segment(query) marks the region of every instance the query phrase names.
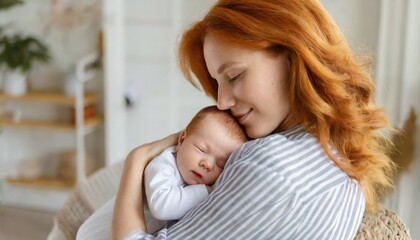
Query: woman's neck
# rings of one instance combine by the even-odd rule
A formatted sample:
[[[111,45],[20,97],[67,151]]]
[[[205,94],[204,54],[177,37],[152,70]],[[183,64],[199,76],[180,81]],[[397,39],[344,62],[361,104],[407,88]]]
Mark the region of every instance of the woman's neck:
[[[290,129],[300,124],[291,114],[290,111],[289,113],[276,129],[272,132],[275,133],[282,132]]]

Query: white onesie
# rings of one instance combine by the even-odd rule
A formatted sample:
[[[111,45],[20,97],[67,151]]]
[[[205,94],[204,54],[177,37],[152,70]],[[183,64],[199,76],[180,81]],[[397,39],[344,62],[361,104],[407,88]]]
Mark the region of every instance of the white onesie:
[[[183,181],[176,164],[176,160],[174,155],[175,151],[175,147],[170,147],[164,151],[149,163],[145,170],[145,190],[147,201],[145,208],[145,216],[147,228],[149,233],[153,233],[164,227],[169,220],[173,220],[181,218],[185,213],[205,199],[208,195],[207,187],[203,184],[191,185],[186,185]],[[101,240],[110,239],[110,233],[112,217],[112,213],[115,201],[115,196],[92,214],[81,226],[77,234],[77,240],[87,240],[94,239]]]

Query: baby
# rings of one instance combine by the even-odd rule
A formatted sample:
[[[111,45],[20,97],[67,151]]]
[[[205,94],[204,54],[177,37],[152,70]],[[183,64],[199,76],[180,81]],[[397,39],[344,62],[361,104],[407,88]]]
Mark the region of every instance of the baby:
[[[218,110],[214,105],[200,110],[181,133],[179,137],[177,146],[166,150],[152,161],[147,167],[145,171],[145,190],[149,209],[152,215],[159,220],[171,220],[180,218],[193,207],[205,199],[211,191],[213,185],[223,170],[226,162],[229,157],[240,145],[246,141],[246,135],[233,117],[227,112]],[[156,226],[149,224],[148,214],[146,210],[146,215],[148,231],[151,232],[158,230],[165,225],[166,221]]]
[[[229,157],[237,148],[247,140],[246,134],[236,120],[228,112],[218,110],[216,106],[209,106],[199,111],[181,133],[176,146],[167,149],[149,163],[145,171],[145,191],[147,199],[147,206],[145,206],[145,215],[148,232],[153,233],[161,229],[170,220],[179,219],[187,212],[206,198],[213,189],[213,185],[222,172]],[[110,239],[110,227],[112,216],[112,209],[116,198],[113,198],[90,217],[81,227],[78,232],[77,239]]]

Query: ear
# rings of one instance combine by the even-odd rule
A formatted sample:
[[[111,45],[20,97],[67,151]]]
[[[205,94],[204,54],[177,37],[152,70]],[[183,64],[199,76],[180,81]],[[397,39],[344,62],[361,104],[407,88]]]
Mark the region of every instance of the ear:
[[[179,148],[182,144],[185,139],[186,135],[187,135],[186,130],[187,129],[183,129],[180,134],[178,140],[177,147],[176,145],[176,150],[177,152]]]

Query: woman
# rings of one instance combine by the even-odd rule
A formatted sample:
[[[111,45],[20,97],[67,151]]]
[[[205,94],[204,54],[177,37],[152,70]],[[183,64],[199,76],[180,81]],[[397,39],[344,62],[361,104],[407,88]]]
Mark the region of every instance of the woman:
[[[236,117],[252,140],[246,143],[232,154],[212,193],[207,200],[186,214],[182,219],[167,226],[157,233],[157,239],[353,239],[365,210],[374,210],[379,190],[390,187],[394,165],[383,152],[379,143],[379,131],[388,125],[382,110],[372,104],[373,82],[360,63],[356,62],[342,34],[317,0],[220,0],[202,20],[196,23],[183,34],[180,44],[179,55],[180,66],[188,80],[196,86],[200,85],[206,93],[216,100],[219,109],[228,110]],[[176,143],[176,133],[162,140],[139,147],[127,155],[113,216],[113,236],[117,239],[155,239],[146,233],[142,205],[142,172],[148,161],[165,148]],[[193,80],[193,73],[198,80],[199,84]]]

